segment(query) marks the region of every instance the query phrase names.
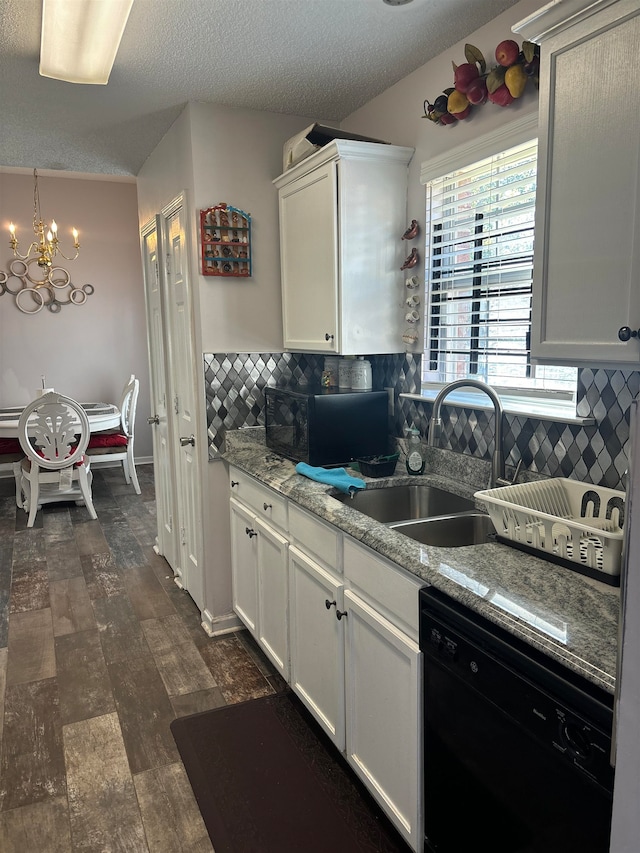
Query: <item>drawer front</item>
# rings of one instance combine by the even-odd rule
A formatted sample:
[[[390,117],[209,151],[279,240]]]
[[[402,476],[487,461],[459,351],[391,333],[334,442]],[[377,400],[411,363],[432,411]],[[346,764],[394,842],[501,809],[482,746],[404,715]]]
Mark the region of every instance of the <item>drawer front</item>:
[[[422,580],[402,571],[346,535],[344,541],[344,571],[346,587],[355,590],[393,624],[414,640],[418,641],[418,591],[426,584]]]
[[[301,550],[310,555],[322,565],[327,566],[341,574],[342,568],[341,552],[342,542],[341,534],[335,527],[325,524],[296,505],[291,503],[289,507],[289,527],[290,537]]]
[[[259,483],[248,475],[234,468],[230,468],[230,494],[238,499],[255,512],[258,517],[285,531],[287,530],[287,502],[285,498],[273,490]]]

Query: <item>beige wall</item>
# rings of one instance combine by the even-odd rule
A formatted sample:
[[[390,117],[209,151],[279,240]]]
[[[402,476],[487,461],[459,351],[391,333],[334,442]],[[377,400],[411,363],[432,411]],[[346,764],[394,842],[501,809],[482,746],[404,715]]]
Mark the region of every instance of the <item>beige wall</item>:
[[[282,172],[282,147],[287,139],[312,122],[309,118],[276,114],[197,102],[189,104],[142,167],[138,177],[140,224],[144,224],[182,190],[186,190],[189,205],[192,272],[198,282],[199,312],[199,332],[203,352],[243,352],[282,351],[278,210],[277,193],[271,181]],[[249,279],[203,277],[200,272],[198,228],[200,210],[224,201],[251,214],[253,273]]]
[[[144,296],[138,234],[136,186],[134,182],[60,176],[44,172],[38,174],[42,215],[45,220],[57,219],[62,248],[70,255],[72,224],[80,231],[81,252],[78,260],[71,262],[61,260],[59,264],[69,271],[73,285],[93,284],[95,291],[83,305],[65,305],[57,315],[44,308],[34,315],[27,315],[16,307],[14,297],[7,293],[0,296],[0,406],[20,405],[31,401],[44,373],[48,386],[84,401],[118,401],[125,382],[133,371],[141,380],[136,433],[136,457],[150,457],[152,453],[150,429],[146,422],[149,411],[149,393]],[[8,273],[13,256],[8,243],[8,223],[15,222],[22,249],[33,237],[33,175],[0,170],[0,268]],[[9,279],[12,290],[19,284],[18,279]]]

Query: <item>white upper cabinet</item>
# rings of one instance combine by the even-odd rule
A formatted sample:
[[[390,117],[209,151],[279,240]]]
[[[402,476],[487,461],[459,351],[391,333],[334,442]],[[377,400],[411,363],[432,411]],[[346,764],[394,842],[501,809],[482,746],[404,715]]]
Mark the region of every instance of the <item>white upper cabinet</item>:
[[[401,239],[406,227],[407,187],[407,167],[414,149],[374,143],[335,140],[275,180],[279,193],[280,233],[284,348],[291,351],[338,353],[348,355],[403,352],[403,262],[414,246]]]
[[[543,363],[638,365],[640,361],[640,181],[639,166],[640,136],[640,100],[637,93],[640,76],[640,6],[636,0],[556,0],[513,28],[524,38],[541,44],[538,182],[531,349],[533,358]]]

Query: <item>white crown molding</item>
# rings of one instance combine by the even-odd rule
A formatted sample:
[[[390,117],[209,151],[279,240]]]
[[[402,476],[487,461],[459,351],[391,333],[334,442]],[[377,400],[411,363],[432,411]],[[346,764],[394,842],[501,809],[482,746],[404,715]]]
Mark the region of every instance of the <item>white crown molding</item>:
[[[378,143],[339,139],[335,139],[326,144],[317,151],[304,159],[275,179],[272,182],[278,189],[314,169],[332,160],[339,160],[342,155],[353,159],[395,162],[403,164],[408,164],[414,153],[414,148]]]
[[[538,112],[534,111],[511,122],[507,125],[498,127],[490,132],[465,143],[423,163],[421,167],[420,178],[422,184],[426,184],[430,181],[502,151],[531,140],[538,136]]]
[[[512,32],[521,35],[526,40],[536,43],[540,43],[617,1],[616,0],[568,0],[553,0],[532,14],[511,27]]]
[[[126,183],[136,184],[137,180],[136,176],[109,174],[99,173],[87,173],[48,169],[37,167],[38,177],[45,177],[58,178]],[[0,174],[15,175],[26,175],[33,176],[33,168],[17,167],[8,167],[0,166]]]

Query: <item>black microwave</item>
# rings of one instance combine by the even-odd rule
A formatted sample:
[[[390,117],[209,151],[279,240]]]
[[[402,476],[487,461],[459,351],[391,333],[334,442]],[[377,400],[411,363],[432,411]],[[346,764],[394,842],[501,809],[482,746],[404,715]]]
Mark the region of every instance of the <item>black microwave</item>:
[[[265,390],[265,422],[267,447],[290,459],[316,466],[346,465],[354,459],[387,454],[389,441],[388,410],[388,395],[386,391],[352,391],[321,387],[289,388],[267,386]]]

